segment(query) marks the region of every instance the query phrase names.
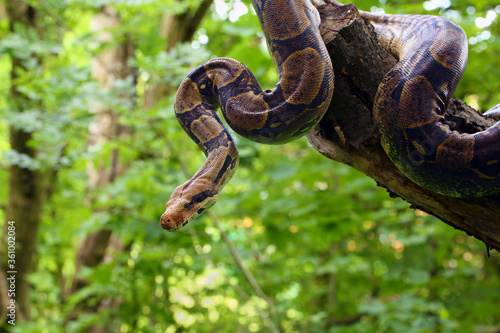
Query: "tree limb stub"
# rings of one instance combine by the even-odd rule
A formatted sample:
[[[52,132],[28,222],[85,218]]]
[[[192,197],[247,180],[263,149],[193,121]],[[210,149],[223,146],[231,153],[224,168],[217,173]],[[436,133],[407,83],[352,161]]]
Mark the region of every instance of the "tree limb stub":
[[[360,16],[354,5],[339,6],[325,5],[318,7],[322,21],[320,29],[331,57],[335,72],[335,84],[334,95],[329,110],[317,127],[307,135],[310,142],[319,152],[330,159],[344,163],[364,173],[375,180],[379,186],[385,187],[392,197],[401,197],[414,207],[437,217],[446,223],[475,237],[482,241],[490,248],[500,251],[500,194],[486,197],[460,199],[441,195],[425,189],[414,183],[401,173],[390,160],[380,145],[377,130],[374,126],[372,115],[373,104],[378,85],[382,79],[397,62],[391,54],[378,43],[373,27]],[[482,130],[492,125],[494,121],[485,118],[460,100],[452,99],[449,103],[444,122],[453,129],[461,132],[472,133]]]

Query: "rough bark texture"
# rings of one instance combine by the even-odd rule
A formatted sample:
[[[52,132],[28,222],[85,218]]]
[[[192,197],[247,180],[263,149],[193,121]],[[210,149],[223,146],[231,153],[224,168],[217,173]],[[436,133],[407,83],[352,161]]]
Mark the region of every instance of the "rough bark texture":
[[[333,100],[327,113],[318,126],[308,134],[308,138],[315,149],[328,158],[347,164],[373,178],[379,186],[385,187],[392,197],[400,197],[409,202],[412,206],[435,216],[455,228],[462,230],[484,242],[488,248],[500,250],[500,195],[477,198],[460,199],[445,196],[426,190],[405,177],[391,162],[379,143],[378,134],[373,122],[372,113],[374,98],[380,81],[396,62],[392,55],[378,44],[372,26],[359,16],[357,9],[352,5],[341,6],[326,5],[318,7],[322,18],[321,31],[331,57],[335,72],[335,86]],[[446,122],[451,128],[463,132],[472,133],[487,128],[495,122],[484,118],[476,111],[459,100],[451,99],[446,114]]]
[[[16,308],[16,320],[28,320],[30,316],[29,284],[25,277],[31,269],[33,258],[35,251],[36,239],[40,222],[43,197],[43,176],[36,170],[13,165],[10,167],[9,182],[9,198],[5,215],[6,221],[15,221],[15,236],[16,244],[14,268],[6,266],[7,257],[5,253],[7,236],[6,230],[7,222],[4,226],[0,252],[2,260],[0,277],[2,317],[6,318],[5,313],[8,299],[6,294],[9,289],[5,284],[5,275],[7,271],[17,271],[16,278],[15,302]],[[10,31],[14,33],[17,25],[33,30],[41,37],[41,32],[37,23],[37,14],[34,8],[22,0],[6,1],[6,11],[9,19]],[[24,68],[24,60],[11,55],[12,65],[11,74],[10,109],[19,112],[37,107],[29,98],[19,91],[16,82],[19,71]],[[10,144],[12,149],[31,158],[36,158],[36,149],[29,145],[33,134],[11,125],[10,130]]]

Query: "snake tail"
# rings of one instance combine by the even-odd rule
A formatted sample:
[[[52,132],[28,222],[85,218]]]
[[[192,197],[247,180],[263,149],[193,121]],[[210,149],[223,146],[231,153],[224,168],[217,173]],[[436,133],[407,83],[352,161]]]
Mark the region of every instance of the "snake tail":
[[[238,164],[238,151],[233,140],[216,112],[219,107],[227,123],[237,134],[254,141],[269,144],[282,144],[303,136],[319,122],[328,108],[333,94],[333,70],[330,58],[319,32],[319,15],[309,0],[252,0],[253,5],[259,18],[271,57],[278,71],[279,81],[273,89],[263,90],[252,72],[238,61],[227,58],[212,59],[193,70],[181,84],[176,95],[175,110],[178,121],[186,132],[207,156],[206,162],[192,178],[174,191],[166,205],[165,213],[161,217],[160,223],[163,228],[172,231],[185,225],[196,216],[214,204],[220,191],[233,175]]]

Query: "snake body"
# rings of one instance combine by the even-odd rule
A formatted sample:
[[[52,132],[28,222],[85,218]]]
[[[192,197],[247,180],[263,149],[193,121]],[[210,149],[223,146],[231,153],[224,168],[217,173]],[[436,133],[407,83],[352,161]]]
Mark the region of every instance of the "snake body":
[[[381,137],[381,143],[387,154],[400,171],[410,179],[423,187],[438,193],[455,197],[477,197],[500,192],[500,122],[482,132],[470,134],[450,130],[442,121],[447,104],[462,76],[467,62],[467,38],[461,27],[444,18],[433,16],[395,15],[375,14],[364,12],[360,13],[369,19],[374,26],[379,39],[399,60],[395,67],[385,76],[378,89],[374,105],[374,120]]]
[[[273,89],[263,90],[250,70],[239,62],[228,58],[219,58],[211,60],[194,69],[179,86],[174,107],[177,118],[182,127],[207,156],[206,162],[190,180],[176,188],[166,205],[165,213],[161,216],[160,225],[171,232],[183,226],[200,213],[214,204],[220,191],[233,175],[238,164],[238,152],[233,139],[215,112],[219,106],[228,125],[236,132],[244,137],[261,143],[278,144],[293,140],[305,134],[317,124],[329,106],[333,91],[333,71],[330,58],[319,32],[319,14],[308,0],[252,0],[268,45],[269,52],[279,74],[279,81]]]
[[[333,88],[333,70],[329,57],[318,30],[319,14],[308,0],[252,0],[280,79],[274,89],[263,91],[250,70],[237,61],[226,58],[213,59],[194,69],[181,84],[176,96],[175,111],[181,126],[206,154],[206,162],[193,177],[174,191],[161,218],[161,226],[168,230],[176,230],[200,213],[214,204],[220,191],[233,175],[238,164],[238,153],[235,143],[217,115],[216,108],[220,108],[229,126],[239,134],[254,141],[271,144],[288,142],[305,134],[319,122],[330,104]],[[467,37],[459,26],[444,18],[432,16],[390,15],[361,12],[374,26],[379,39],[400,61],[385,77],[378,88],[374,104],[374,121],[380,133],[381,143],[388,156],[402,173],[421,186],[435,192],[454,197],[475,197],[500,192],[500,122],[484,131],[475,134],[459,133],[450,129],[442,122],[447,103],[463,74],[467,59]],[[327,0],[337,5],[341,4],[334,0]]]

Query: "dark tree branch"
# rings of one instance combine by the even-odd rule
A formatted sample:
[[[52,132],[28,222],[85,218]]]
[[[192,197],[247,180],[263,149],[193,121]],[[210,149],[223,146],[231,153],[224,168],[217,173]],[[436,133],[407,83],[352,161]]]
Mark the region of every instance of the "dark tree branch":
[[[194,12],[188,12],[185,16],[186,24],[186,28],[184,32],[183,41],[187,41],[191,40],[193,36],[201,22],[201,21],[210,7],[213,3],[213,0],[202,0],[198,8]]]
[[[213,3],[213,0],[201,0],[199,6],[195,9],[188,9],[187,11],[177,15],[172,16],[168,16],[168,31],[167,33],[168,37],[167,50],[173,47],[180,42],[186,42],[191,40],[195,32],[197,31],[202,20],[208,10]]]
[[[372,113],[374,98],[379,82],[396,63],[392,55],[377,43],[377,38],[371,25],[359,16],[357,9],[352,5],[343,6],[326,5],[318,7],[322,18],[321,31],[331,57],[335,72],[335,83],[334,96],[329,110],[318,126],[308,134],[308,138],[315,149],[328,158],[347,164],[373,178],[379,186],[385,187],[392,197],[400,197],[409,202],[412,206],[435,216],[455,228],[462,230],[484,242],[488,248],[500,250],[500,195],[486,197],[461,199],[444,196],[425,189],[414,183],[403,175],[391,162],[380,145],[377,131],[373,124]],[[472,133],[490,127],[494,122],[483,117],[460,100],[451,99],[445,118],[449,127],[462,132]]]

